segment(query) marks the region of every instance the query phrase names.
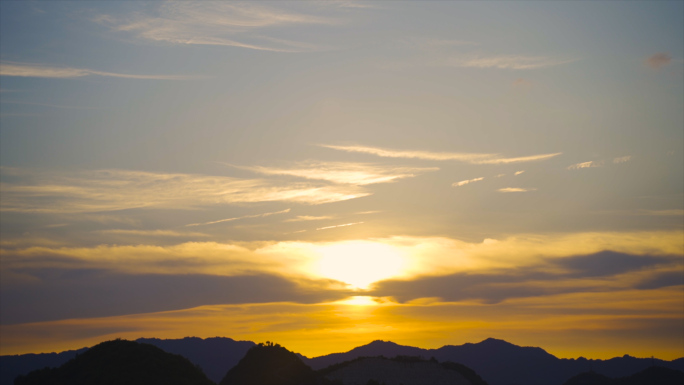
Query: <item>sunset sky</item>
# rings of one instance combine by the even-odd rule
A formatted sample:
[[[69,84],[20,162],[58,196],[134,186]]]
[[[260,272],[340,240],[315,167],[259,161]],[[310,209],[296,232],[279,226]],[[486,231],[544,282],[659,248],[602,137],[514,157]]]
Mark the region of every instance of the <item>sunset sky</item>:
[[[349,349],[379,339],[426,348],[498,338],[523,346],[540,346],[558,357],[608,358],[625,354],[672,359],[684,356],[684,2],[602,2],[330,1],[287,2],[131,1],[0,1],[0,354],[63,351],[114,338],[220,336],[259,342],[270,340],[310,357]]]

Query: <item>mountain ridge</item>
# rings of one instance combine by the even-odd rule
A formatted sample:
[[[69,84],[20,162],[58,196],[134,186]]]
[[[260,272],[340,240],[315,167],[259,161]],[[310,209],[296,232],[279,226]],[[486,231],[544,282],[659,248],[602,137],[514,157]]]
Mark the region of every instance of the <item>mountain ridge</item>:
[[[422,357],[426,359],[434,358],[441,362],[450,361],[465,365],[473,369],[490,385],[511,385],[516,383],[528,385],[560,385],[575,375],[592,370],[612,378],[629,376],[655,364],[684,372],[684,357],[669,361],[647,358],[638,358],[626,355],[605,360],[580,357],[576,359],[558,358],[539,347],[519,346],[500,339],[488,338],[479,342],[460,345],[445,345],[436,349],[426,349],[398,344],[391,341],[375,340],[347,351],[310,358],[300,355],[301,360],[315,370],[363,356],[384,356],[388,358],[399,356]],[[198,337],[187,337],[180,339],[141,338],[135,341],[154,345],[170,353],[182,355],[201,368],[211,380],[217,383],[244,355],[248,349],[256,344],[251,341],[238,341],[225,337],[215,337],[203,339]],[[54,367],[63,364],[81,350],[52,353],[0,356],[0,385],[12,385],[15,376],[48,366]]]

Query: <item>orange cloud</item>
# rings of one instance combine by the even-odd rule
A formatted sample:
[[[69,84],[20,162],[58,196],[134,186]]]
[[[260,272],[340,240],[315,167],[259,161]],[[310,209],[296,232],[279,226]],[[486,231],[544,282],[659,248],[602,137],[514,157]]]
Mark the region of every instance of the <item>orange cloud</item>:
[[[662,53],[657,53],[651,56],[645,60],[645,64],[649,67],[655,69],[659,69],[670,64],[672,62],[672,58],[669,53],[661,52]]]

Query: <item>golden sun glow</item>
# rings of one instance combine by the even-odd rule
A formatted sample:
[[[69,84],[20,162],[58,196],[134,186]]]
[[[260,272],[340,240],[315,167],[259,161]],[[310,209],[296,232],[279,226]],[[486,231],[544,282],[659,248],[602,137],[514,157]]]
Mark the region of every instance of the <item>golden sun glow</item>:
[[[373,301],[373,297],[367,296],[352,296],[347,299],[336,302],[340,304],[359,306],[376,306],[380,304],[374,300]]]
[[[317,247],[320,257],[316,272],[322,276],[340,281],[359,289],[364,289],[374,282],[402,275],[406,265],[406,261],[400,252],[392,246],[380,243],[364,241],[353,241]]]

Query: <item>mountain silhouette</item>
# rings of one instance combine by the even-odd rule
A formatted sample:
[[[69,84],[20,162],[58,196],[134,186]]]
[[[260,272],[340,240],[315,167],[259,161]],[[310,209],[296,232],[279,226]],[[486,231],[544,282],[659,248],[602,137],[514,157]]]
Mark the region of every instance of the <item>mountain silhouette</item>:
[[[332,384],[301,361],[298,355],[277,344],[266,342],[252,347],[239,362],[236,366],[229,370],[221,381],[220,385],[325,385]]]
[[[407,385],[488,385],[474,371],[460,364],[448,362],[440,363],[434,359],[426,360],[418,357],[399,356],[391,359],[383,357],[361,357],[319,370],[326,378],[337,381],[345,385],[366,384]]]
[[[209,385],[213,384],[203,373],[184,357],[166,352],[152,345],[123,340],[114,340],[101,343],[70,360],[58,368],[46,368],[33,371],[26,375],[17,377],[14,382],[15,385],[156,385]]]
[[[684,384],[684,372],[659,366],[652,366],[642,371],[626,377],[614,379],[604,376],[594,372],[586,372],[573,377],[562,385],[679,385]]]
[[[389,358],[403,355],[427,358],[434,357],[441,362],[447,361],[460,363],[474,370],[490,385],[560,385],[575,375],[592,370],[603,375],[614,378],[625,377],[650,367],[652,363],[678,370],[684,370],[684,357],[670,362],[666,361],[632,357],[627,355],[607,360],[590,360],[581,357],[577,359],[560,359],[537,347],[521,347],[499,339],[489,338],[478,343],[468,343],[456,346],[449,345],[436,349],[422,349],[384,341],[374,341],[369,344],[355,348],[345,353],[336,353],[304,360],[314,369],[321,369],[327,366],[365,356],[384,356]]]
[[[208,338],[204,339],[195,337],[187,337],[182,339],[171,339],[141,338],[136,340],[137,342],[150,344],[156,346],[169,353],[178,354],[186,358],[201,369],[213,382],[219,383],[229,370],[233,367],[245,356],[246,352],[256,344],[251,341],[236,341],[230,338],[220,337]]]
[[[59,353],[45,353],[35,354],[13,355],[0,356],[0,385],[12,385],[16,377],[20,375],[24,375],[34,370],[48,367],[52,368],[60,366],[80,354],[88,350],[88,348],[82,348],[77,350],[70,350]]]
[[[655,365],[684,371],[684,358],[669,361],[647,358],[637,358],[627,355],[606,360],[594,360],[581,357],[576,359],[560,359],[539,348],[518,346],[502,340],[490,338],[480,342],[454,346],[449,345],[436,349],[424,349],[378,340],[342,353],[336,353],[309,359],[300,355],[301,360],[315,370],[360,357],[384,356],[388,358],[399,356],[413,356],[427,359],[434,357],[441,362],[449,361],[462,364],[474,370],[490,385],[561,385],[577,374],[592,371],[610,378],[625,378]],[[208,377],[218,383],[232,367],[236,365],[254,343],[250,341],[236,341],[229,338],[203,338],[189,337],[175,340],[149,339],[139,339],[138,342],[148,342],[170,353],[180,354],[204,370]],[[57,354],[30,354],[14,356],[0,356],[0,385],[11,385],[17,375],[26,374],[32,370],[59,366],[75,356],[77,351],[70,351]]]

